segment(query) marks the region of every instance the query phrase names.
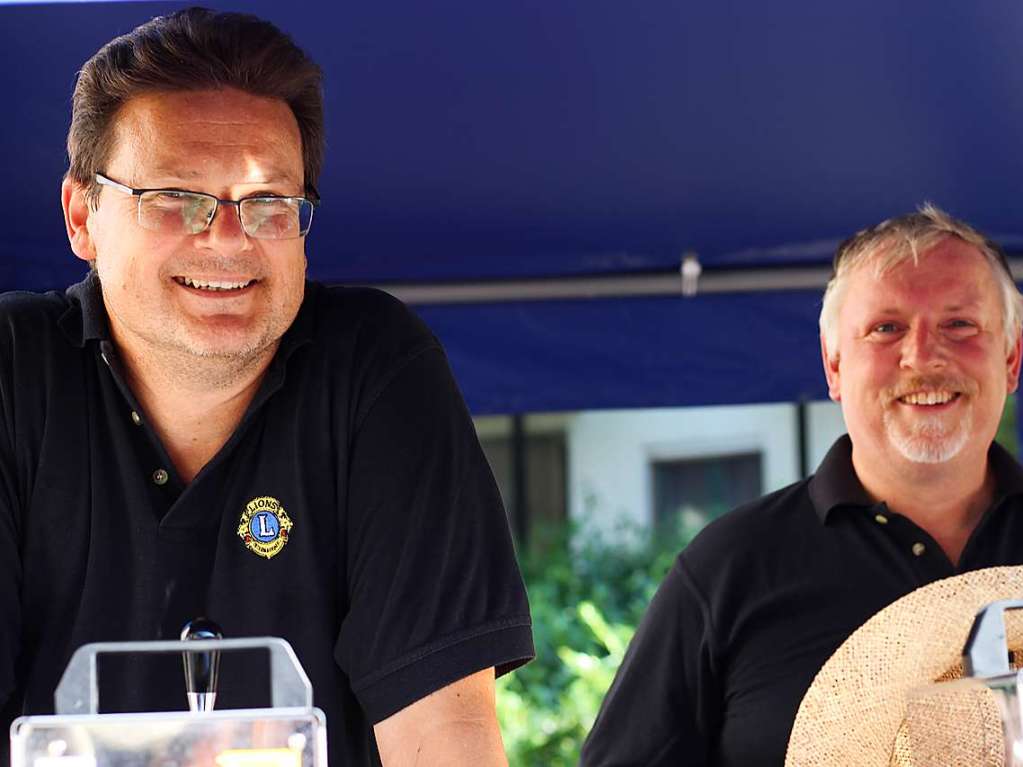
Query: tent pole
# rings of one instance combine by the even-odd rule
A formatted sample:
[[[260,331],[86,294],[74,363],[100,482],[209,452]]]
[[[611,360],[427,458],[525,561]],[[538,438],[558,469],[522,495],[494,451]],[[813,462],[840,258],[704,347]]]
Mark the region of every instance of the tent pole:
[[[507,302],[652,296],[671,296],[688,297],[679,270],[663,272],[572,277],[553,277],[508,280],[500,279],[474,282],[380,283],[373,286],[392,294],[404,302],[415,305]],[[718,269],[709,269],[703,265],[693,295],[716,293],[742,293],[796,290],[823,290],[831,276],[831,266]],[[1023,279],[1023,258],[1009,258],[1010,266],[1017,280]]]
[[[799,475],[800,479],[806,478],[809,473],[808,442],[808,404],[805,397],[801,397],[796,404],[797,432],[797,444],[799,468]]]

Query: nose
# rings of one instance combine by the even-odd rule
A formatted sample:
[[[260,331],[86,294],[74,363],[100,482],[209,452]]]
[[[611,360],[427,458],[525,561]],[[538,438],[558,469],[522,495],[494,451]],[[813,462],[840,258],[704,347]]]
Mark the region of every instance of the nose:
[[[238,206],[221,202],[218,206],[213,219],[208,228],[199,235],[210,247],[223,251],[236,251],[245,249],[252,245],[242,226]]]
[[[900,366],[905,369],[914,370],[939,370],[945,367],[947,362],[939,333],[921,323],[910,328],[903,339]]]

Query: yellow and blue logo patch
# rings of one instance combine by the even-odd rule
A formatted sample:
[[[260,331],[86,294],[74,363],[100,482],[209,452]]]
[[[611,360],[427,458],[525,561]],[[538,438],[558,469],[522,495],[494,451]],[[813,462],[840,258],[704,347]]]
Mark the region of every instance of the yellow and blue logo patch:
[[[279,500],[270,496],[260,496],[248,502],[241,516],[237,532],[247,548],[257,555],[269,559],[279,553],[289,541],[293,524]]]

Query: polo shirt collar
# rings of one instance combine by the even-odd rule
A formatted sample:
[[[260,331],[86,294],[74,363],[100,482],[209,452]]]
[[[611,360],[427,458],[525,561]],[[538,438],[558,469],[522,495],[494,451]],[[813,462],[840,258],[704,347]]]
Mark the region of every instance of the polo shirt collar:
[[[829,450],[809,483],[809,494],[815,510],[821,521],[825,522],[833,509],[841,506],[864,507],[873,507],[874,502],[860,482],[852,465],[852,443],[847,433],[839,438]]]
[[[85,279],[67,289],[66,295],[69,300],[68,308],[59,320],[59,326],[71,343],[80,348],[85,346],[86,342],[93,340],[108,341],[110,337],[109,328],[98,275],[91,269]]]
[[[91,270],[84,280],[68,288],[66,294],[69,300],[69,306],[59,321],[59,325],[71,343],[80,348],[90,341],[110,342],[110,330],[99,277]],[[284,335],[274,359],[274,365],[283,364],[297,348],[313,340],[315,329],[315,306],[319,297],[320,286],[306,280],[304,299],[296,318]]]
[[[1004,500],[1012,496],[1023,495],[1023,466],[1007,451],[995,441],[989,450],[989,458],[996,480],[996,491],[993,506],[998,505]]]
[[[816,513],[823,524],[834,509],[841,507],[869,508],[876,504],[859,481],[852,464],[852,442],[847,434],[839,438],[829,450],[809,484],[809,494]],[[993,442],[989,450],[988,457],[996,479],[996,490],[992,509],[1010,496],[1023,495],[1023,467],[998,442]]]

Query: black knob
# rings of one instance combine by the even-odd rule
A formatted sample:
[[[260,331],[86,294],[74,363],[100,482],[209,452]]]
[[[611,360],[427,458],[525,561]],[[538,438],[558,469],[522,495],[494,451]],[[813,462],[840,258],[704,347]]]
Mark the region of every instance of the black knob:
[[[219,651],[199,652],[186,651],[182,653],[188,702],[190,711],[213,711],[216,697],[220,655]],[[181,632],[181,640],[206,640],[223,638],[222,631],[216,623],[206,618],[200,617],[186,623]]]

